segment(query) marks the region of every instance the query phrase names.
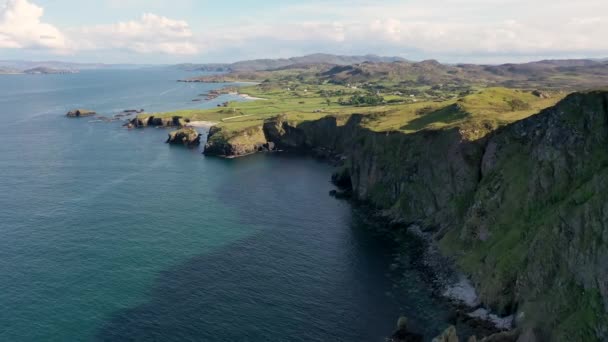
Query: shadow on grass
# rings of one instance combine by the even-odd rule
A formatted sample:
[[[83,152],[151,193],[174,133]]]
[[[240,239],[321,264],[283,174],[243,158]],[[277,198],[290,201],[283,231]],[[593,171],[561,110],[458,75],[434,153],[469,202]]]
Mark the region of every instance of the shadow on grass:
[[[411,130],[415,131],[423,129],[432,124],[438,123],[447,124],[453,123],[466,118],[471,114],[466,112],[457,104],[454,104],[435,111],[433,111],[409,122],[409,123],[401,127],[402,130]]]

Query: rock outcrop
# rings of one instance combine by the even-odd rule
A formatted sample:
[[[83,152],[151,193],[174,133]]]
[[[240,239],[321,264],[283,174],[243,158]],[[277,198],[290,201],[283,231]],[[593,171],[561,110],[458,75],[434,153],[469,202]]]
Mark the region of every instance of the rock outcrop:
[[[408,327],[408,322],[407,318],[402,316],[398,319],[397,328],[388,340],[390,342],[423,342],[423,336],[414,332],[410,331]]]
[[[204,153],[207,155],[213,155],[227,157],[237,157],[247,155],[258,152],[275,150],[275,143],[267,139],[262,125],[247,128],[237,132],[224,132],[221,127],[215,126],[211,127],[208,136],[208,140],[205,147]]]
[[[527,340],[522,340],[519,336],[518,331],[501,332],[490,335],[479,340],[476,336],[470,336],[466,339],[460,339],[457,332],[456,327],[450,326],[445,329],[443,333],[436,337],[432,339],[432,342],[461,342],[459,341],[475,342],[534,342]]]
[[[166,143],[173,144],[182,144],[186,146],[196,146],[200,144],[200,140],[201,136],[196,129],[192,128],[181,128],[181,129],[174,131],[170,133]]]
[[[180,116],[166,117],[144,116],[141,115],[128,121],[124,126],[131,128],[157,127],[178,127],[183,126],[186,121]]]
[[[456,329],[454,326],[449,326],[442,334],[434,338],[433,338],[432,342],[459,342],[459,340]]]
[[[277,149],[321,150],[348,156],[344,168],[350,179],[353,197],[368,202],[381,209],[394,220],[405,225],[416,224],[435,236],[445,254],[452,257],[458,266],[470,276],[480,294],[483,304],[504,315],[513,314],[520,329],[531,331],[537,340],[602,341],[608,337],[608,91],[571,94],[555,106],[533,116],[494,131],[490,127],[483,137],[472,141],[461,129],[430,130],[409,134],[398,132],[374,132],[364,127],[365,116],[353,115],[346,119],[327,117],[311,122],[292,123],[280,116],[241,132],[222,132],[220,128],[212,129],[205,153],[212,155],[237,156],[255,152],[271,141]]]
[[[66,115],[66,116],[71,117],[80,117],[91,116],[96,115],[96,112],[94,111],[83,109],[74,109],[76,110],[69,111]]]

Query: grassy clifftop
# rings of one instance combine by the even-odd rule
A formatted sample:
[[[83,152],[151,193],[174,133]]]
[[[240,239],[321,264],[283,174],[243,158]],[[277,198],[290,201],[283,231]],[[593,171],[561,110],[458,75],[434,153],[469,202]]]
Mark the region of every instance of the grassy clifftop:
[[[397,131],[411,133],[426,129],[441,129],[459,127],[468,139],[475,139],[500,126],[526,117],[553,105],[563,97],[563,93],[555,92],[549,97],[541,97],[534,95],[531,91],[503,88],[488,88],[479,90],[471,94],[446,100],[435,100],[404,95],[392,95],[393,100],[398,99],[403,102],[383,103],[372,106],[361,106],[344,104],[344,99],[359,93],[356,89],[333,85],[288,85],[286,86],[262,84],[241,88],[240,92],[260,99],[248,102],[230,102],[227,106],[204,110],[188,110],[156,114],[152,114],[157,118],[172,118],[177,116],[194,121],[211,121],[217,123],[217,133],[214,138],[230,140],[249,128],[262,126],[263,121],[281,114],[289,121],[295,123],[316,120],[326,116],[342,117],[345,121],[351,114],[362,114],[366,117],[362,125],[374,131]]]

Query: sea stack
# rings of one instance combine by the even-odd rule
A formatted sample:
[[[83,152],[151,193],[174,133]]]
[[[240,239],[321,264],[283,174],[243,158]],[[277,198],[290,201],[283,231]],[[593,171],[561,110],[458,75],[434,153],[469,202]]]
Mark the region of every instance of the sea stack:
[[[193,128],[188,127],[186,128],[182,128],[178,130],[174,131],[170,133],[166,143],[173,144],[182,144],[188,146],[196,146],[200,144],[200,140],[201,134]]]

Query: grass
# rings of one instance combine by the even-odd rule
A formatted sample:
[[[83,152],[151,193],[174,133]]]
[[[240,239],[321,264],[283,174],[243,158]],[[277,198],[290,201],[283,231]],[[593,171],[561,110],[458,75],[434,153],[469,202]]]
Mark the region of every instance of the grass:
[[[410,103],[395,103],[372,106],[352,106],[339,104],[340,100],[362,91],[345,86],[329,84],[307,84],[289,81],[290,82],[264,82],[260,84],[240,88],[240,93],[263,99],[246,102],[231,102],[225,107],[200,110],[184,110],[165,113],[154,113],[156,117],[182,116],[193,121],[216,121],[225,134],[235,133],[250,127],[259,126],[266,119],[279,115],[285,115],[289,121],[298,122],[316,120],[328,115],[339,116],[347,116],[353,114],[369,115],[362,125],[374,131],[399,131],[410,133],[425,129],[439,129],[460,126],[467,137],[474,139],[499,126],[524,118],[556,103],[565,94],[557,94],[547,99],[538,98],[527,91],[503,88],[486,88],[461,98],[442,101],[422,101],[414,102],[410,96],[386,95],[391,99],[400,99]],[[327,96],[322,95],[340,93],[340,96]],[[513,107],[514,102],[520,106]]]

